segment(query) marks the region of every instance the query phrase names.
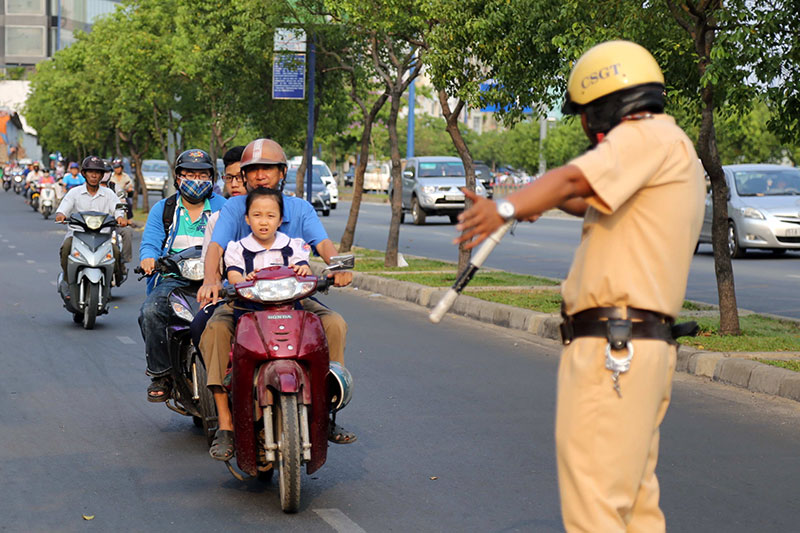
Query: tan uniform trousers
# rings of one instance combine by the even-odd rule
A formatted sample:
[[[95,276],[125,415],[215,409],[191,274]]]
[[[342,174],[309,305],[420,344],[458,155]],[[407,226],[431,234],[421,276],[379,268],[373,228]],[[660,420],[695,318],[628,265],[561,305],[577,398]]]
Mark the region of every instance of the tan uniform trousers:
[[[633,340],[634,354],[629,371],[619,376],[621,399],[613,388],[612,373],[605,368],[605,339],[583,337],[576,339],[563,351],[559,365],[556,423],[557,463],[563,522],[567,532],[637,532],[656,533],[665,531],[665,518],[659,507],[659,485],[655,474],[659,443],[659,428],[668,407],[676,358],[676,347],[659,340]],[[627,352],[613,352],[614,357],[623,357]]]
[[[218,307],[207,323],[201,337],[199,347],[207,369],[208,377],[207,386],[222,386],[230,357],[234,331],[233,310],[229,303]],[[347,330],[347,325],[341,315],[310,299],[304,299],[301,303],[306,311],[312,312],[320,317],[327,339],[331,361],[335,361],[344,365],[344,354]]]

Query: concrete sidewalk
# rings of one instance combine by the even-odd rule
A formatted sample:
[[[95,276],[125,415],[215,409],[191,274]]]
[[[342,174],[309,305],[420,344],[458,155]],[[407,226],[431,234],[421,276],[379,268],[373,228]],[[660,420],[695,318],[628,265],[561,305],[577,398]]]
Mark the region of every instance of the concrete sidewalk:
[[[752,358],[783,359],[790,355],[785,352],[770,353],[710,352],[680,345],[677,361],[677,370],[762,393],[800,401],[800,373],[758,362]],[[560,341],[559,325],[562,321],[559,315],[536,312],[503,304],[489,302],[462,294],[458,296],[449,313],[476,319],[482,322],[527,332],[544,338]],[[417,304],[431,309],[448,289],[430,287],[358,272],[354,272],[353,287],[358,289]]]

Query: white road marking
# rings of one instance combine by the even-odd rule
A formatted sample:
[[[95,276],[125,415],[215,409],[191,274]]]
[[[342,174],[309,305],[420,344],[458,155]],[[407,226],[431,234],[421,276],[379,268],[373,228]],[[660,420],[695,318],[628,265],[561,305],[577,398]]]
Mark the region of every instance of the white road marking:
[[[8,243],[10,241],[7,239],[2,239],[3,244],[4,243]]]
[[[16,255],[19,256],[24,256],[24,253],[22,252],[17,252]]]
[[[57,282],[55,281],[50,281],[50,284],[53,286],[57,286]]]
[[[343,512],[338,509],[315,509],[312,511],[318,515],[335,530],[339,533],[366,533],[366,531],[348,517]]]
[[[125,336],[117,336],[117,340],[118,339],[120,343],[125,344],[132,345],[137,343],[134,340],[129,337]]]
[[[10,249],[14,249],[17,247],[14,245],[8,245],[8,248]]]
[[[25,261],[29,264],[35,264],[35,260],[29,260],[31,259]]]
[[[789,275],[786,277],[792,278],[796,278],[800,279],[800,275]]]
[[[42,268],[38,269],[37,268],[37,272],[42,274],[46,274],[48,272],[44,269],[40,269]]]

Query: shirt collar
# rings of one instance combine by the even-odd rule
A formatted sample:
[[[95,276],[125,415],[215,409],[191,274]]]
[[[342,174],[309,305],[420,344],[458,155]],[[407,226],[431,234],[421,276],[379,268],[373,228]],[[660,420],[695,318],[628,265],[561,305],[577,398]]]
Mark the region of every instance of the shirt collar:
[[[255,253],[268,250],[256,241],[251,231],[251,233],[241,241],[242,246],[249,251]],[[280,231],[276,232],[275,240],[272,246],[269,250],[280,250],[285,247],[290,243],[289,237]]]

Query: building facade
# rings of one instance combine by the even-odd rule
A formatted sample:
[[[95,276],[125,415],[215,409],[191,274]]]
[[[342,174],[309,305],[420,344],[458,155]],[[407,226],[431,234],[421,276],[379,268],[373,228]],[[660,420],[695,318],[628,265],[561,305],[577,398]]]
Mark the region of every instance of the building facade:
[[[50,57],[58,50],[69,46],[75,39],[75,33],[80,30],[88,32],[94,19],[99,16],[113,11],[119,0],[0,0],[0,68],[15,67],[32,67],[39,62]]]

